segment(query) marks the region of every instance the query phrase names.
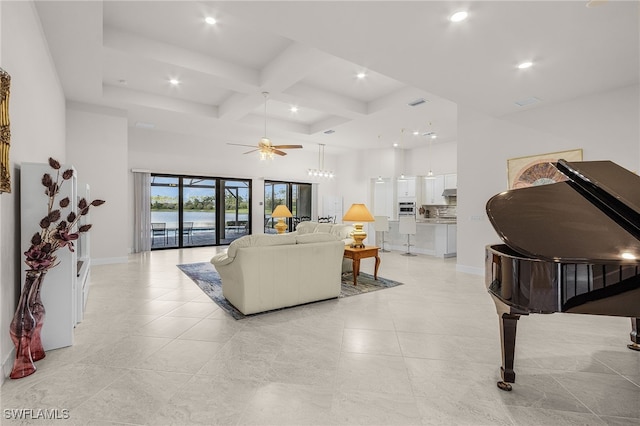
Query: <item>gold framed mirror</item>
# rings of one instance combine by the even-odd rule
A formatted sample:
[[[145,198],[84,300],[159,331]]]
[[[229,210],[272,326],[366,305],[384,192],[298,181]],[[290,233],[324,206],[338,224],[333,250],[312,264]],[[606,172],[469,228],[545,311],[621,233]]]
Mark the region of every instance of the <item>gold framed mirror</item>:
[[[10,143],[10,128],[9,109],[10,83],[11,77],[4,69],[0,68],[0,193],[4,192],[11,193],[10,163],[9,159]]]

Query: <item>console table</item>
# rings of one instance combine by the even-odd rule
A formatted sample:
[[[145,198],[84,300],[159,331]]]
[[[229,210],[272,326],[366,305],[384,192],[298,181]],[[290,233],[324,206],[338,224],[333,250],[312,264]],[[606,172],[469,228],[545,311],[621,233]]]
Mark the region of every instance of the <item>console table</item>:
[[[353,263],[353,279],[354,285],[357,285],[357,276],[359,275],[360,267],[360,260],[366,258],[375,257],[375,262],[374,277],[377,281],[377,274],[380,262],[380,259],[378,253],[380,247],[372,246],[366,246],[363,248],[354,248],[347,246],[344,251],[344,257],[347,258],[352,259]]]

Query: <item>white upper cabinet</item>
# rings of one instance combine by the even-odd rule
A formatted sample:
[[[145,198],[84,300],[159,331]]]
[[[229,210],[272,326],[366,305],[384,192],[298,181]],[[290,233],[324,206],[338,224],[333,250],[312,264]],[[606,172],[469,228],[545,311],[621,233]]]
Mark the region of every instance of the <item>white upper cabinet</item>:
[[[445,198],[442,195],[445,188],[445,180],[444,175],[437,175],[432,178],[424,178],[423,189],[423,197],[422,204],[431,205],[443,205],[447,203]]]
[[[445,189],[450,189],[457,188],[457,174],[445,174],[444,177],[444,185]]]
[[[397,196],[399,201],[415,201],[416,193],[416,186],[415,177],[410,177],[403,179],[397,179]]]

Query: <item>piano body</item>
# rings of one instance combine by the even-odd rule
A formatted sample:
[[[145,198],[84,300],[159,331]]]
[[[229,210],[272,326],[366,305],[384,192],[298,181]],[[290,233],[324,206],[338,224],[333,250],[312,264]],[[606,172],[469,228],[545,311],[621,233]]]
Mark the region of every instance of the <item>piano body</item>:
[[[504,390],[511,390],[511,383],[515,383],[514,358],[517,321],[523,314],[560,312],[630,317],[632,325],[630,349],[640,350],[640,224],[640,177],[610,161],[570,162],[560,160],[553,165],[568,178],[562,182],[507,191],[492,197],[487,203],[486,210],[490,221],[505,244],[486,246],[485,273],[485,284],[495,303],[499,317],[502,349],[501,381],[497,385]]]

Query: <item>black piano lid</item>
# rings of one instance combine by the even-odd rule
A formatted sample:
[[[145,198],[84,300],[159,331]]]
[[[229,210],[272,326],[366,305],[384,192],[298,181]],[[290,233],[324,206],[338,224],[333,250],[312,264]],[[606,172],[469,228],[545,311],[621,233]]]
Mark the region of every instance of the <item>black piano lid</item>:
[[[569,177],[568,181],[507,191],[492,197],[487,203],[486,210],[493,227],[505,243],[514,250],[528,256],[548,261],[582,263],[640,263],[640,177],[610,161],[576,162],[567,163],[561,160],[556,167]]]

